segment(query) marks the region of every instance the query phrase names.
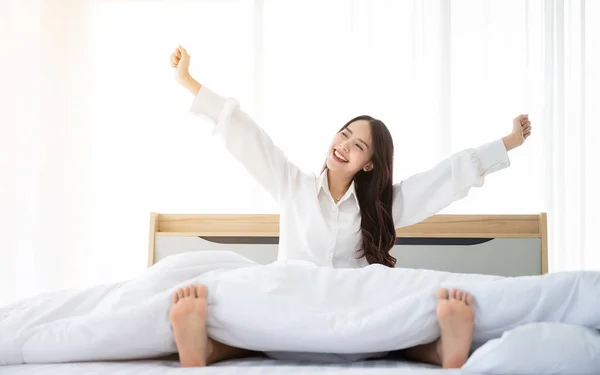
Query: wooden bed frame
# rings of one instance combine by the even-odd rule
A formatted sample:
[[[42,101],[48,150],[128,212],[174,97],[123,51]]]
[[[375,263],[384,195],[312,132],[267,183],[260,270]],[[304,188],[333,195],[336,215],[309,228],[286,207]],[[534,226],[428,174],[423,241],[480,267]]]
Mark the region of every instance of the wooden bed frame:
[[[397,237],[416,238],[541,238],[541,269],[543,274],[548,273],[547,219],[546,212],[535,215],[435,215],[417,224],[397,230]],[[279,237],[279,215],[273,214],[169,214],[151,213],[150,222],[148,260],[149,267],[155,263],[155,241],[157,237],[166,236],[186,237],[215,236],[227,237],[234,236],[261,237]]]

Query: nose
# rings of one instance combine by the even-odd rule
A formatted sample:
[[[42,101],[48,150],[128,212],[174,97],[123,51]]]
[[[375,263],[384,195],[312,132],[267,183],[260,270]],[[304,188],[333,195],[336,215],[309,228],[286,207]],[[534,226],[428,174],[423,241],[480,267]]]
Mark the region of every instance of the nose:
[[[340,143],[340,147],[344,152],[348,152],[349,148],[348,147],[348,141],[342,141],[344,142]]]

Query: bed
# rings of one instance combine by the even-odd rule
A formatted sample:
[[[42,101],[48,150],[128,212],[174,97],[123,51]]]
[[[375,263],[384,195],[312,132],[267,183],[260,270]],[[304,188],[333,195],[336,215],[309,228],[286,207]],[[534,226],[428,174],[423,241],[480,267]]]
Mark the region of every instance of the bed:
[[[398,239],[391,253],[398,259],[397,266],[407,268],[423,268],[456,272],[511,276],[540,275],[548,272],[546,213],[533,215],[436,215],[418,224],[397,230]],[[170,255],[184,252],[222,249],[236,252],[261,264],[268,264],[277,258],[278,231],[278,215],[221,215],[199,214],[169,214],[151,213],[149,231],[148,267]],[[20,374],[123,374],[127,373],[146,374],[175,374],[196,371],[218,374],[230,374],[242,372],[249,374],[279,373],[290,374],[334,374],[338,373],[419,374],[427,375],[444,374],[461,374],[461,370],[442,370],[428,365],[411,363],[392,358],[387,358],[341,364],[323,364],[284,362],[260,357],[229,361],[200,370],[180,368],[175,357],[137,361],[125,361],[13,366],[0,367],[0,372],[7,375]]]
[[[391,254],[397,258],[397,267],[420,268],[467,273],[477,273],[504,276],[520,276],[545,274],[548,270],[547,241],[547,221],[545,213],[533,215],[436,215],[418,224],[397,230],[397,240]],[[199,251],[220,249],[234,251],[261,264],[266,264],[276,260],[279,229],[279,215],[231,215],[164,214],[152,213],[150,219],[148,267],[170,255],[188,251]]]

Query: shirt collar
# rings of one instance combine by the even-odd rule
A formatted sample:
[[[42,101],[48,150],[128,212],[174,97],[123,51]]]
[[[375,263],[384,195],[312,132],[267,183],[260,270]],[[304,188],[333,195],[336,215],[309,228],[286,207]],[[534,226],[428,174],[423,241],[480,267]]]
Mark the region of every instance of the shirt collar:
[[[331,195],[328,184],[327,173],[327,169],[324,169],[317,179],[316,190],[317,195],[322,189],[330,198]],[[358,210],[360,210],[360,207],[356,193],[355,187],[355,183],[353,180],[350,185],[348,190],[342,198],[338,203],[340,203],[348,199],[354,199],[356,205]]]

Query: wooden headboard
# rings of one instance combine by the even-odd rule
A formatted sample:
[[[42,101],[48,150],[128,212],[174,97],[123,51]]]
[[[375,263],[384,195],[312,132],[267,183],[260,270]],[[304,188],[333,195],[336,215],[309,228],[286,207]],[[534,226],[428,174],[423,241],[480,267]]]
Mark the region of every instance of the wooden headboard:
[[[400,238],[537,238],[541,240],[541,273],[546,274],[548,270],[547,225],[546,212],[532,215],[435,215],[418,224],[398,229],[396,234]],[[206,236],[229,237],[241,236],[250,237],[279,237],[279,216],[274,214],[169,214],[151,213],[150,223],[148,259],[148,267],[155,263],[156,245],[156,239],[163,236],[186,237],[201,237]]]

